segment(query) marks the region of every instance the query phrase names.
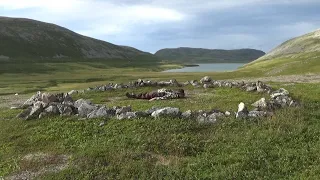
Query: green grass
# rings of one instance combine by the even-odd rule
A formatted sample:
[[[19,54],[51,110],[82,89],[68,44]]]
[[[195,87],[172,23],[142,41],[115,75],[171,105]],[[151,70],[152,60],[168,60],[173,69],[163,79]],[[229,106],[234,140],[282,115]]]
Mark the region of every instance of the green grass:
[[[122,121],[110,119],[104,127],[99,127],[100,119],[80,121],[74,118],[49,118],[40,120],[24,121],[12,119],[8,120],[16,115],[18,111],[6,110],[1,110],[0,118],[5,120],[0,120],[0,155],[0,177],[18,171],[20,166],[27,166],[20,159],[26,154],[39,152],[71,155],[70,167],[62,172],[43,175],[40,179],[65,179],[69,178],[82,179],[129,179],[133,178],[142,179],[172,179],[185,177],[189,179],[243,179],[268,179],[287,178],[294,179],[319,178],[319,160],[320,154],[318,150],[320,146],[319,133],[320,124],[319,97],[312,95],[320,93],[320,84],[298,84],[286,87],[294,97],[302,100],[303,108],[290,108],[277,111],[275,117],[270,119],[245,120],[240,121],[233,118],[222,119],[213,125],[199,124],[194,121],[166,118],[157,120],[146,118]],[[104,99],[123,96],[123,92],[90,93],[75,98],[85,97],[91,99],[96,103],[111,105],[121,104],[126,105],[131,104],[135,110],[143,109],[155,105],[179,107],[183,110],[209,109],[217,107],[223,110],[236,110],[239,101],[243,101],[248,104],[265,95],[256,93],[252,94],[235,89],[219,88],[220,89],[200,90],[183,100],[163,101],[150,103],[146,101],[132,101],[125,98],[120,99],[116,102],[105,102]],[[188,88],[188,92],[192,92],[192,88]],[[138,91],[150,90],[146,88]],[[191,104],[194,100],[198,104]]]
[[[286,75],[299,74],[314,73],[318,74],[319,73],[320,65],[320,53],[316,52],[314,53],[307,53],[292,55],[284,57],[281,57],[270,60],[263,60],[254,62],[247,65],[242,69],[238,70],[243,72],[247,71],[251,73],[257,72],[261,72],[259,73],[264,76]]]
[[[132,92],[136,93],[149,92],[155,89],[153,88],[141,88],[133,90],[128,89],[112,91],[113,92],[91,92],[84,94],[80,94],[73,97],[79,100],[79,98],[88,99],[97,104],[105,104],[108,106],[122,106],[131,105],[136,110],[145,110],[153,106],[162,107],[166,106],[177,107],[185,111],[190,109],[197,110],[205,110],[220,109],[225,111],[229,110],[236,109],[239,102],[243,101],[248,104],[252,104],[257,100],[263,97],[269,98],[265,94],[257,93],[250,93],[244,92],[238,89],[221,88],[215,89],[210,89],[202,90],[201,88],[195,89],[190,86],[185,88],[186,92],[186,98],[182,99],[176,99],[164,101],[151,101],[151,102],[143,100],[129,99],[125,96],[125,92]],[[226,94],[229,97],[226,100]]]
[[[171,118],[164,118],[156,120],[149,118],[121,121],[113,119],[108,120],[105,126],[99,128],[100,119],[81,121],[74,117],[68,118],[55,117],[38,120],[24,121],[14,118],[20,111],[0,108],[0,177],[21,172],[30,169],[41,169],[46,163],[54,165],[55,161],[38,163],[23,161],[21,158],[30,153],[64,154],[70,156],[68,168],[60,172],[43,174],[39,179],[197,179],[319,179],[320,117],[320,84],[298,83],[284,86],[280,83],[271,83],[274,88],[285,87],[294,98],[301,101],[302,107],[298,108],[288,108],[277,111],[275,117],[252,120],[237,120],[233,117],[221,119],[214,125],[200,124],[194,121]],[[120,61],[76,62],[72,60],[65,62],[51,62],[43,63],[35,61],[26,65],[22,62],[11,62],[17,69],[22,68],[22,72],[10,73],[2,71],[0,77],[0,95],[12,94],[16,92],[30,94],[38,90],[57,92],[66,92],[72,89],[85,89],[90,86],[106,84],[110,82],[126,82],[140,78],[163,80],[175,78],[179,81],[199,79],[205,75],[209,75],[215,79],[223,79],[247,77],[262,77],[279,65],[287,64],[291,59],[283,58],[278,61],[272,60],[249,65],[235,72],[219,73],[161,73],[159,70],[178,67],[181,65],[142,62],[132,66]],[[95,103],[109,106],[120,105],[131,105],[134,110],[143,110],[156,106],[169,106],[178,107],[182,110],[206,110],[219,109],[225,111],[236,111],[238,103],[244,101],[251,109],[250,104],[262,97],[269,97],[265,94],[244,92],[237,89],[222,88],[208,89],[186,87],[187,98],[178,100],[158,101],[148,101],[127,99],[124,95],[127,91],[140,92],[155,90],[148,88],[102,92],[92,92],[84,94],[74,95],[75,99],[81,98],[90,99]],[[295,58],[304,63],[299,70],[293,62],[283,70],[274,75],[317,73],[318,61],[317,55],[306,54]],[[41,72],[35,64],[47,67],[50,71]]]
[[[199,79],[206,75],[212,76],[215,79],[228,79],[254,77],[260,77],[286,75],[307,74],[319,74],[320,64],[320,53],[306,53],[293,56],[279,58],[271,60],[260,61],[249,64],[233,72],[188,73],[162,73],[163,70],[182,67],[182,65],[176,64],[167,64],[163,62],[151,60],[146,57],[137,58],[133,61],[125,60],[109,60],[97,59],[93,60],[75,59],[62,59],[48,60],[44,63],[36,59],[23,60],[19,59],[2,62],[0,69],[0,94],[24,93],[35,92],[39,90],[50,91],[67,91],[73,89],[85,89],[89,86],[99,85],[108,82],[122,82],[124,83],[141,78],[168,80],[174,78],[180,81],[184,81],[194,79]]]

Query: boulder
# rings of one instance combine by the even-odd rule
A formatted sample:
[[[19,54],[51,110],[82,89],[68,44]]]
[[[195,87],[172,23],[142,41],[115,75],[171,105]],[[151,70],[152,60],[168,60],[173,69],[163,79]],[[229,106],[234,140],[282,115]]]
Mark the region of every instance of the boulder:
[[[62,105],[58,105],[59,111],[61,116],[71,116],[75,114],[76,113],[74,107],[69,105],[63,104]]]
[[[29,106],[28,108],[24,110],[15,117],[22,119],[27,119],[27,118],[32,110],[32,106]]]
[[[236,115],[236,118],[243,118],[247,117],[249,112],[248,111],[244,103],[242,101],[238,106],[238,111]]]
[[[60,103],[64,101],[64,93],[60,93],[55,95],[57,99],[57,102],[61,102]]]
[[[132,119],[137,117],[136,113],[134,112],[127,112],[117,115],[117,119],[119,120],[128,119]]]
[[[145,111],[146,114],[150,115],[154,112],[160,109],[161,109],[161,108],[153,106],[151,109]]]
[[[151,114],[151,116],[156,118],[163,117],[179,117],[181,113],[179,109],[180,108],[165,107],[167,108],[163,108],[155,111]]]
[[[59,115],[60,113],[59,108],[55,105],[50,105],[43,111],[46,113],[50,115]]]
[[[159,81],[157,84],[160,86],[170,86],[171,84],[170,80],[169,82],[161,81]]]
[[[169,81],[171,85],[178,86],[179,86],[179,84],[177,80],[176,79],[172,79]]]
[[[30,106],[33,106],[34,102],[35,104],[36,102],[41,100],[42,93],[39,91],[29,99],[24,102],[22,106],[22,108],[26,108]]]
[[[280,107],[284,107],[289,106],[292,100],[289,96],[283,95],[279,96],[277,96],[274,100],[274,102],[280,105],[282,106]]]
[[[121,89],[125,87],[121,84],[115,84],[114,87],[114,89]]]
[[[67,92],[64,96],[63,102],[66,104],[73,104],[74,101],[73,100],[71,96],[70,96]]]
[[[47,93],[43,93],[41,98],[43,103],[48,104],[53,102],[57,102],[58,100],[58,99],[55,95]]]
[[[96,110],[94,110],[90,113],[87,115],[87,118],[91,119],[92,118],[97,118],[108,117],[112,116],[110,112],[109,113],[109,109],[106,109],[108,108],[104,106]]]
[[[191,80],[190,83],[192,86],[197,87],[199,86],[199,84],[197,80]]]
[[[78,94],[80,92],[76,90],[72,90],[66,94],[68,94],[68,95],[72,96],[74,94]]]
[[[200,83],[204,84],[205,83],[211,83],[212,81],[211,77],[207,76],[203,77],[200,81]]]
[[[260,81],[258,81],[256,82],[257,92],[267,92],[271,91],[271,87],[270,87],[266,85],[262,82]]]
[[[217,87],[221,87],[222,85],[223,84],[219,81],[214,81],[213,84],[213,86]]]
[[[223,85],[223,87],[227,87],[232,88],[233,84],[230,82],[224,82]]]
[[[83,103],[79,106],[81,107],[78,107],[78,113],[80,117],[87,117],[92,111],[97,110],[97,107],[93,105],[85,103]]]
[[[30,113],[26,119],[28,120],[34,118],[38,117],[43,110],[43,103],[40,101],[39,101],[35,103],[34,104]]]
[[[79,108],[83,103],[87,104],[92,105],[92,102],[89,100],[80,99],[75,102],[74,103],[74,107]]]
[[[270,97],[274,99],[277,98],[279,96],[288,96],[289,94],[289,93],[286,89],[282,88],[279,89],[279,90],[272,92],[270,96],[272,96]]]
[[[269,111],[273,111],[282,107],[282,105],[278,103],[274,100],[272,100],[267,104],[267,108],[265,108]]]
[[[252,106],[256,107],[257,108],[267,108],[267,103],[265,99],[266,98],[261,98],[261,99],[252,104]]]
[[[267,112],[261,111],[250,111],[248,114],[249,117],[266,117],[267,116]]]
[[[131,106],[126,106],[116,109],[116,114],[119,115],[124,113],[131,112],[132,111]]]
[[[211,113],[213,114],[217,117],[225,117],[225,113],[221,112],[213,112],[215,113]]]
[[[181,114],[181,118],[186,119],[191,119],[193,115],[193,112],[191,110],[187,110],[189,111],[184,112]]]
[[[247,86],[246,89],[247,93],[248,92],[256,91],[257,89],[257,87],[255,86]]]
[[[215,123],[217,120],[217,118],[215,114],[211,114],[203,113],[204,114],[200,114],[197,118],[197,121],[200,123]]]

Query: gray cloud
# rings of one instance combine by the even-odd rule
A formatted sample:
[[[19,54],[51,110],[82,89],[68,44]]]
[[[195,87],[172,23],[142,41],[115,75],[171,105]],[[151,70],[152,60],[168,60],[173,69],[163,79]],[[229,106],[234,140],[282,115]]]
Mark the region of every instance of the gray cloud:
[[[25,17],[56,23],[63,26],[80,33],[117,44],[132,46],[145,51],[154,52],[161,48],[187,46],[192,47],[232,49],[237,48],[254,48],[268,51],[285,40],[315,30],[320,27],[320,0],[314,0],[202,0],[112,0],[108,1],[98,0],[73,0],[67,1],[57,0],[56,4],[61,3],[61,7],[44,0],[31,0],[27,3],[23,0],[5,0],[0,2],[0,15],[6,16]]]

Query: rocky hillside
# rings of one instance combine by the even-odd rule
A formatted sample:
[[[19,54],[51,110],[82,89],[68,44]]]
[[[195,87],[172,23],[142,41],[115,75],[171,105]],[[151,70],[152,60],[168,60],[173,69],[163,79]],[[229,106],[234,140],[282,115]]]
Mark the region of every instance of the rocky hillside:
[[[198,63],[201,62],[249,62],[254,60],[266,54],[262,51],[253,49],[245,49],[229,50],[211,49],[193,48],[183,47],[179,47],[181,48],[164,49],[160,50],[155,53],[156,56],[164,60],[178,61]]]
[[[149,54],[130,47],[119,46],[106,42],[81,35],[62,27],[56,25],[33,20],[28,19],[16,18],[0,17],[0,56],[3,58],[15,58],[19,57],[28,58],[42,57],[51,58],[59,58],[63,57],[78,58],[118,58],[123,59],[132,58],[140,55]]]
[[[320,52],[320,28],[319,30],[306,34],[302,36],[291,39],[283,43],[264,56],[258,59],[261,60],[266,60],[288,55],[292,55],[302,53],[316,52]]]

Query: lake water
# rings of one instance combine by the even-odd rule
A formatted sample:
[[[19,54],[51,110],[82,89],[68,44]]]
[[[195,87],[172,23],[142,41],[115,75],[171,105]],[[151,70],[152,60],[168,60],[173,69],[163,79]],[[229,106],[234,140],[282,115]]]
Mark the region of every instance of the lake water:
[[[190,67],[186,67],[179,69],[172,69],[164,71],[162,72],[214,72],[231,71],[235,70],[238,68],[244,65],[246,63],[209,63],[207,64],[198,64],[199,66]]]

